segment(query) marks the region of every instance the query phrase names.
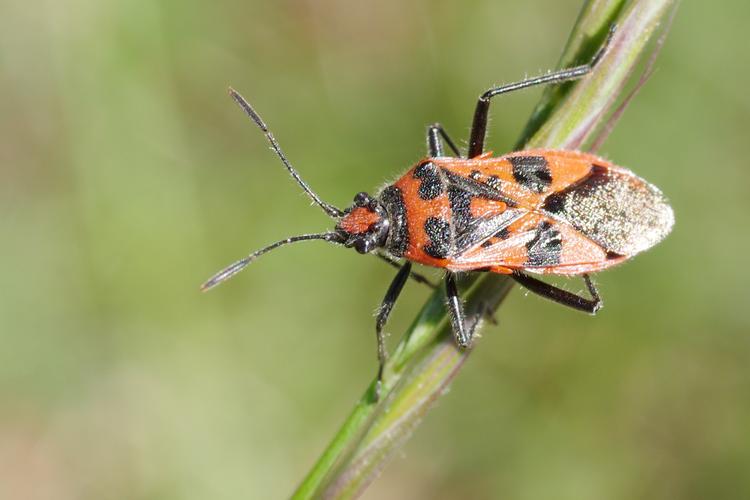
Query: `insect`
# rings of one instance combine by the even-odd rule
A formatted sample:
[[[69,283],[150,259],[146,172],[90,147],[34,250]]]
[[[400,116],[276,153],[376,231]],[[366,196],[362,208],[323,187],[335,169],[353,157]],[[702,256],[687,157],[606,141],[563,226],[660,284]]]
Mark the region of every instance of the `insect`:
[[[614,30],[589,63],[487,90],[480,96],[475,108],[466,157],[462,155],[441,124],[430,125],[427,131],[428,155],[393,183],[384,187],[375,197],[360,191],[349,208],[341,210],[319,198],[294,169],[265,123],[244,98],[230,88],[230,95],[265,135],[275,153],[302,189],[336,224],[333,231],[292,236],[261,249],[218,272],[201,287],[205,291],[230,278],[260,256],[283,245],[310,240],[321,240],[351,248],[362,254],[373,253],[399,268],[384,298],[376,319],[378,354],[378,390],[386,358],[383,329],[397,299],[409,277],[425,283],[425,278],[411,271],[413,263],[444,269],[447,306],[456,343],[462,348],[470,347],[476,322],[467,324],[456,283],[456,273],[483,271],[509,275],[526,289],[566,306],[593,314],[603,305],[589,274],[614,266],[655,245],[670,232],[675,217],[661,191],[629,171],[591,154],[569,150],[536,149],[513,152],[496,158],[484,150],[489,108],[493,98],[504,93],[544,84],[555,84],[578,79],[591,72],[606,50]],[[591,298],[580,296],[533,277],[529,274],[582,275]],[[445,155],[444,142],[456,156]]]

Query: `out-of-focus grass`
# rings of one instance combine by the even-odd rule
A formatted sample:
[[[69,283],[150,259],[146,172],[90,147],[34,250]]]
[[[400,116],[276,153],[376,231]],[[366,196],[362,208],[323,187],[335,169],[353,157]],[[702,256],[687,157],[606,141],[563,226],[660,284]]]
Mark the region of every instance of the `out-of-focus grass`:
[[[224,95],[230,83],[252,100],[306,179],[328,200],[344,206],[357,190],[373,190],[424,154],[424,125],[439,120],[456,136],[466,136],[475,95],[489,86],[554,66],[579,1],[437,3],[253,2],[197,5],[172,2],[77,2],[33,7],[11,0],[0,7],[0,234],[3,250],[0,328],[0,497],[61,498],[266,498],[283,496],[307,469],[375,369],[374,338],[347,335],[372,329],[371,315],[394,272],[375,260],[323,245],[300,245],[263,258],[242,276],[208,296],[197,293],[199,282],[227,262],[276,238],[327,225],[285,175],[259,135]],[[744,84],[750,71],[742,56],[747,4],[732,0],[720,10],[707,3],[684,2],[653,76],[601,152],[660,186],[673,202],[678,224],[666,242],[627,265],[597,276],[607,307],[593,319],[517,291],[506,301],[501,329],[489,329],[460,379],[405,450],[410,460],[396,460],[365,498],[401,497],[736,498],[750,495],[750,430],[749,326],[743,249],[750,246],[745,220],[750,207],[744,138],[750,102]],[[498,152],[511,146],[538,93],[505,98],[493,113],[490,144]],[[428,292],[410,284],[399,303],[389,331],[401,333]]]

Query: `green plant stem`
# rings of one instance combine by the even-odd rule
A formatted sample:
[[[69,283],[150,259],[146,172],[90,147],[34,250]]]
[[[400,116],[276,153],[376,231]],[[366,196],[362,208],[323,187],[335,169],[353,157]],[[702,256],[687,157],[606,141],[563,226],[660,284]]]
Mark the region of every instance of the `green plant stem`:
[[[329,499],[346,499],[358,497],[378,474],[395,450],[409,437],[433,402],[442,394],[463,365],[471,351],[460,351],[454,345],[444,304],[444,292],[438,289],[424,306],[387,363],[380,401],[374,399],[374,381],[368,388],[332,441],[293,495],[294,499],[324,498]],[[608,50],[594,72],[578,82],[547,88],[519,140],[519,146],[579,149],[592,138],[621,93],[654,32],[674,5],[674,0],[592,0],[585,2],[559,64],[564,67],[586,62],[602,44],[611,25],[618,27]],[[463,295],[466,300],[467,319],[475,320],[488,311],[495,311],[511,289],[512,281],[506,277],[488,274],[480,278],[470,275],[463,280]]]

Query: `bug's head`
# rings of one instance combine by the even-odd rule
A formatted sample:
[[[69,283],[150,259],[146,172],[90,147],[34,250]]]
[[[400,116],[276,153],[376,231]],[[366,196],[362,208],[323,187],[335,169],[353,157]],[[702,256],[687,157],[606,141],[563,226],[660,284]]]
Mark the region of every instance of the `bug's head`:
[[[346,210],[336,226],[336,233],[343,239],[345,247],[352,247],[362,254],[368,253],[377,248],[385,246],[388,236],[390,225],[386,210],[377,198],[372,197],[366,193],[360,191],[354,198],[352,206]]]

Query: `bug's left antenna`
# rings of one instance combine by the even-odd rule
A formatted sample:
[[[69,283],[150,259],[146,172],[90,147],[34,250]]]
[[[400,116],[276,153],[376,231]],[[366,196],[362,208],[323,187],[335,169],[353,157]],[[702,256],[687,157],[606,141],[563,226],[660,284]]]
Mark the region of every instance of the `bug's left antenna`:
[[[333,218],[341,218],[344,214],[341,210],[321,200],[304,181],[285,156],[278,143],[263,120],[244,98],[232,88],[230,86],[229,91],[230,96],[235,100],[244,111],[256,124],[264,134],[270,143],[274,151],[292,176],[312,200],[326,212],[326,214]]]

